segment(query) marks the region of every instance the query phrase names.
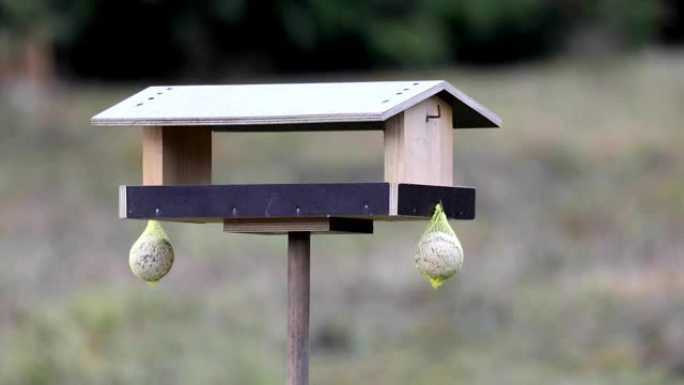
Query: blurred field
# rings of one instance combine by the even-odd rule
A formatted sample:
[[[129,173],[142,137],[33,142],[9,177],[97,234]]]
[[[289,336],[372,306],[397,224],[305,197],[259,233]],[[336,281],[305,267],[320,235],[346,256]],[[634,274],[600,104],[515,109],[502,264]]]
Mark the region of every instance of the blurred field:
[[[594,61],[569,60],[493,70],[451,69],[418,73],[369,73],[348,75],[354,79],[401,78],[445,78],[503,116],[503,130],[457,130],[454,143],[456,183],[478,187],[478,220],[453,223],[467,253],[463,272],[435,293],[413,268],[413,250],[424,223],[377,223],[375,236],[315,236],[312,269],[312,384],[684,384],[684,139],[684,51],[601,58]],[[171,274],[155,288],[138,281],[128,272],[127,253],[144,224],[117,220],[117,186],[140,181],[139,131],[131,128],[89,128],[88,117],[144,86],[64,85],[46,94],[18,82],[0,88],[0,143],[3,159],[0,168],[0,384],[281,384],[284,377],[285,309],[285,238],[223,234],[219,225],[169,225],[167,229],[176,247],[177,259]],[[382,133],[296,134],[224,134],[215,141],[215,182],[377,181],[382,175]]]

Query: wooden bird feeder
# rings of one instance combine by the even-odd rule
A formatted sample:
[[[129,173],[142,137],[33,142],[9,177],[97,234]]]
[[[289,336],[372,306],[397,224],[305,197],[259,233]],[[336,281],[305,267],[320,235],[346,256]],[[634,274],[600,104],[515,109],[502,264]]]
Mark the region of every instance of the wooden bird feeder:
[[[310,233],[373,233],[373,221],[429,219],[436,204],[441,202],[447,217],[454,219],[475,219],[475,188],[453,186],[452,129],[498,127],[501,122],[499,117],[445,81],[392,81],[376,82],[203,86],[163,86],[149,87],[93,117],[91,124],[101,126],[142,126],[142,186],[120,186],[119,197],[120,218],[192,222],[222,222],[225,232],[288,234],[288,324],[287,385],[308,385],[308,370]],[[352,131],[356,130],[382,130],[384,134],[384,180],[368,183],[215,185],[211,183],[212,165],[212,132]]]

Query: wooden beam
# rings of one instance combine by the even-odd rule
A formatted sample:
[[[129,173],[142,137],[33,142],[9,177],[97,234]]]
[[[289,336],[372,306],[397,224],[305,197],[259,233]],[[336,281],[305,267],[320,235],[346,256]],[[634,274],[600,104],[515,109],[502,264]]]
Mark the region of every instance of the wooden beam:
[[[384,131],[385,152],[384,171],[384,181],[394,183],[405,183],[429,185],[453,186],[453,158],[452,107],[446,102],[440,98],[435,96],[418,104],[388,120],[385,124]]]
[[[442,202],[447,216],[454,219],[473,219],[475,215],[475,189],[471,187],[453,187],[403,184],[375,183],[344,183],[340,184],[280,184],[224,185],[156,186],[121,186],[120,191],[120,213],[122,218],[144,219],[212,221],[222,222],[224,218],[231,219],[268,219],[285,218],[292,219],[341,217],[374,220],[409,220],[431,217],[435,204]]]
[[[143,128],[142,160],[143,164],[143,185],[150,185],[211,184],[211,162],[212,156],[211,127],[172,127],[152,126]]]
[[[321,217],[319,218],[250,218],[238,219],[228,218],[224,219],[224,232],[267,234],[283,234],[293,232],[332,233],[373,234],[373,221],[368,219],[329,217]]]
[[[310,234],[306,232],[293,232],[288,234],[288,314],[287,377],[286,385],[309,385],[309,327],[310,305]]]

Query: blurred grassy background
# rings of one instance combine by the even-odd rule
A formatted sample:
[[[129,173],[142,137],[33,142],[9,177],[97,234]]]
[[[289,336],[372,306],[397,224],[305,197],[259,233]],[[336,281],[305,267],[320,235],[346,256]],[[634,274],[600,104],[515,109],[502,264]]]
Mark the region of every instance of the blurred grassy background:
[[[455,132],[455,171],[458,184],[478,186],[478,220],[453,223],[467,253],[464,271],[435,293],[413,268],[413,250],[424,223],[377,223],[374,236],[318,236],[313,240],[312,283],[312,383],[345,384],[369,383],[492,384],[684,384],[684,237],[684,154],[683,150],[684,52],[654,50],[594,60],[562,60],[486,71],[460,68],[411,72],[368,72],[352,76],[362,79],[445,78],[502,115],[506,127],[499,130],[463,130]],[[281,383],[284,375],[285,309],[285,238],[223,234],[219,225],[168,225],[177,252],[177,262],[168,278],[153,288],[133,278],[127,268],[127,249],[144,226],[141,222],[117,220],[117,185],[140,181],[140,130],[129,128],[90,128],[88,117],[141,87],[83,85],[59,88],[43,100],[31,96],[31,88],[5,90],[2,106],[0,212],[0,377],[3,384]],[[360,181],[381,179],[382,133],[220,134],[215,139],[215,179],[218,183],[336,181]]]
[[[220,225],[168,224],[167,229],[176,249],[176,264],[168,277],[152,288],[129,273],[126,255],[145,223],[117,220],[117,185],[140,183],[140,129],[91,127],[89,117],[151,83],[222,83],[349,80],[446,79],[502,116],[505,128],[497,130],[458,130],[454,140],[455,181],[478,188],[477,220],[452,223],[467,252],[464,271],[435,292],[413,267],[414,247],[425,223],[377,223],[375,235],[314,236],[312,255],[312,384],[377,384],[684,384],[684,130],[684,49],[684,3],[673,0],[455,1],[441,0],[389,1],[294,0],[222,1],[0,0],[0,311],[0,385],[87,384],[281,384],[284,377],[286,243],[284,237],[223,234]],[[227,133],[214,135],[214,181],[223,183],[379,181],[382,177],[382,134],[378,132],[337,133]]]

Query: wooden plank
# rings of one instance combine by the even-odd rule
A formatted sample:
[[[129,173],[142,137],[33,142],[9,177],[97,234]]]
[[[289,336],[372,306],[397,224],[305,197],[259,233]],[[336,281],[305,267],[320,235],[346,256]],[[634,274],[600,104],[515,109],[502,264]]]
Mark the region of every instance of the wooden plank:
[[[396,183],[390,183],[389,186],[389,210],[388,215],[391,216],[396,216],[397,214],[398,198],[398,184]]]
[[[211,184],[211,161],[212,157],[211,128],[207,127],[192,128],[186,127],[164,127],[152,126],[143,128],[142,160],[143,164],[143,185],[150,185]]]
[[[386,182],[451,186],[453,182],[452,172],[453,156],[452,148],[453,136],[451,128],[452,115],[451,108],[446,102],[437,97],[433,97],[388,120],[385,124],[384,137],[385,147],[384,170]]]
[[[249,233],[277,233],[300,232],[320,232],[329,231],[330,227],[329,221],[325,218],[254,218],[239,219],[225,218],[224,223],[224,232]]]
[[[317,218],[248,218],[238,219],[228,218],[224,219],[224,232],[247,233],[272,234],[282,234],[292,232],[333,233],[348,233],[369,234],[373,234],[373,221],[365,219],[329,217],[321,217]]]
[[[288,333],[286,375],[286,385],[309,385],[309,331],[310,309],[310,234],[306,232],[293,232],[288,235],[288,320],[287,327]]]
[[[164,185],[164,180],[163,174],[164,169],[163,134],[163,127],[143,127],[142,150],[142,179],[144,185]]]
[[[123,219],[127,217],[127,199],[128,199],[126,186],[119,186],[118,193],[118,198],[119,206],[118,204],[119,212],[119,218]]]
[[[122,218],[139,219],[221,221],[225,218],[240,219],[249,218],[253,219],[342,217],[375,220],[407,220],[431,216],[434,205],[441,201],[444,205],[448,216],[455,219],[474,219],[475,188],[469,187],[450,187],[398,184],[396,192],[396,206],[390,206],[390,183],[347,183],[342,184],[286,184],[264,185],[199,185],[177,186],[123,186],[120,190],[120,210]]]
[[[403,142],[405,137],[404,132],[404,112],[385,122],[384,131],[384,181],[396,184],[405,179],[404,174],[404,148],[405,146]]]
[[[127,186],[125,190],[126,196],[126,217],[131,218],[243,218],[288,217],[343,216],[369,216],[388,213],[388,197],[389,185],[384,183],[350,183],[346,184],[282,184],[260,185],[204,185],[182,186]]]
[[[304,129],[302,124],[325,123],[382,122],[437,94],[460,112],[453,120],[453,128],[472,127],[498,127],[501,122],[499,117],[447,82],[446,81],[408,81],[241,85],[189,86],[160,86],[150,87],[93,117],[90,122],[95,125],[190,126],[204,125],[225,126],[222,130],[249,130],[245,126],[257,125],[261,131],[273,125],[286,124],[290,128]],[[339,125],[337,129],[357,129],[355,125]],[[323,126],[305,126],[309,129],[315,129]],[[273,127],[277,131],[284,131],[283,127]]]
[[[436,167],[432,169],[433,173],[431,177],[439,181],[438,185],[449,186],[453,186],[453,132],[451,128],[451,123],[453,119],[453,112],[451,106],[443,100],[438,98],[432,98],[425,102],[429,113],[426,124],[427,129],[430,133],[429,137],[431,141],[429,145],[435,150],[430,153],[430,162],[435,161]],[[430,117],[434,113],[434,107],[437,107],[438,118]]]

